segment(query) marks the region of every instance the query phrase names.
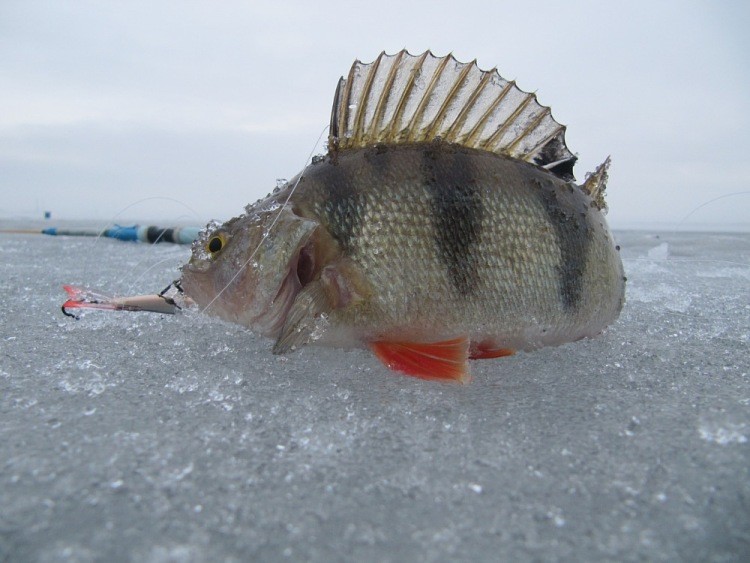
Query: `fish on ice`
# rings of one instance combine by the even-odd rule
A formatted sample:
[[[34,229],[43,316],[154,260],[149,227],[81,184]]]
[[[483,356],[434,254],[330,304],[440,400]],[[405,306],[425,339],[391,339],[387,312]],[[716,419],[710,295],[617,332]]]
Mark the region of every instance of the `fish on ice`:
[[[491,358],[595,336],[617,318],[625,300],[623,266],[604,217],[608,159],[580,185],[573,180],[575,157],[565,144],[565,129],[535,97],[493,71],[427,52],[415,57],[405,50],[391,56],[383,53],[368,65],[357,60],[336,88],[326,156],[318,157],[287,184],[224,224],[211,223],[194,243],[190,262],[183,267],[180,283],[185,295],[208,313],[245,326],[274,340],[273,353],[282,354],[308,344],[369,348],[387,367],[414,376],[430,379],[469,381],[469,359]]]

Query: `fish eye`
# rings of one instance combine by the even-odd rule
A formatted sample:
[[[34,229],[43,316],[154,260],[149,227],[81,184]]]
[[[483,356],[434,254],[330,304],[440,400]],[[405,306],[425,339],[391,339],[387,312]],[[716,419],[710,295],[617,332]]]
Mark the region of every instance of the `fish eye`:
[[[206,249],[213,256],[220,252],[224,246],[226,241],[224,235],[218,234],[210,238],[206,245]]]

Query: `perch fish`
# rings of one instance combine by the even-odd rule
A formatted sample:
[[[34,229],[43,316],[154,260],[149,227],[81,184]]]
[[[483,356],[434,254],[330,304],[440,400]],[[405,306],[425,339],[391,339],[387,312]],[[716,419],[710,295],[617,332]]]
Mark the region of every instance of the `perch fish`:
[[[491,358],[595,336],[617,318],[625,300],[623,266],[604,217],[608,159],[580,185],[574,183],[573,168],[576,158],[565,145],[565,129],[537,99],[497,73],[428,52],[415,56],[403,51],[391,56],[382,53],[373,63],[355,62],[346,78],[341,77],[335,94],[326,156],[318,157],[286,185],[224,224],[209,224],[193,245],[191,261],[182,268],[181,287],[205,312],[245,326],[274,340],[273,353],[282,354],[307,344],[370,348],[389,368],[425,379],[469,381],[469,359]]]

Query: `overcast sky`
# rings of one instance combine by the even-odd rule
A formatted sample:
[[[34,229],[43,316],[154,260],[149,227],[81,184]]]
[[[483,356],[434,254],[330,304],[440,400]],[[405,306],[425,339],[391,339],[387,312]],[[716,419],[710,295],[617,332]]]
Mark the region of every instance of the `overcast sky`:
[[[552,107],[554,118],[568,126],[567,144],[580,158],[575,171],[579,181],[609,154],[613,159],[608,190],[611,225],[622,228],[640,223],[673,225],[697,208],[688,223],[750,224],[748,156],[750,152],[750,2],[733,2],[506,2],[495,0],[329,2],[325,1],[84,2],[1,0],[0,17],[0,217],[37,217],[46,209],[58,218],[109,219],[128,206],[124,217],[205,222],[210,218],[227,219],[272,189],[277,178],[289,178],[301,169],[328,121],[335,85],[356,57],[369,63],[384,49],[391,54],[406,46],[415,55],[429,48],[437,55],[452,53],[461,61],[476,59],[483,70],[497,66],[503,76],[536,93],[541,103]]]

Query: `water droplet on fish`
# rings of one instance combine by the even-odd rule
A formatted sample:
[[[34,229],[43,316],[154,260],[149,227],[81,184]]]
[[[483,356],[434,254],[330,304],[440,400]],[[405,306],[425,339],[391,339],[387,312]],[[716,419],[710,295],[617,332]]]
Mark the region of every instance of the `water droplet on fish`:
[[[217,220],[210,220],[199,234],[207,236],[214,231],[220,227],[221,227],[222,223]]]
[[[314,341],[320,339],[324,335],[329,325],[328,315],[322,314],[316,319],[314,327],[310,334],[309,341]]]
[[[325,155],[321,154],[317,154],[319,155],[314,155],[312,158],[312,164],[316,164],[325,160]]]

